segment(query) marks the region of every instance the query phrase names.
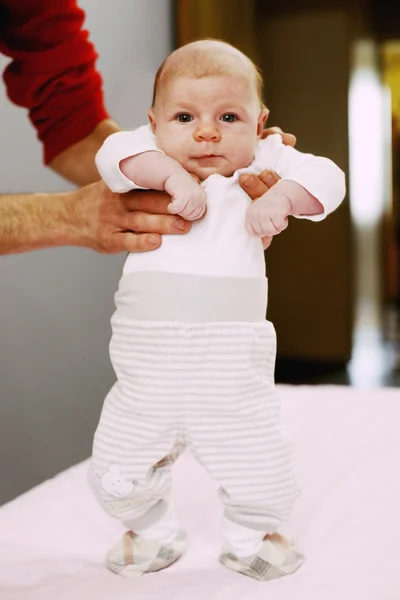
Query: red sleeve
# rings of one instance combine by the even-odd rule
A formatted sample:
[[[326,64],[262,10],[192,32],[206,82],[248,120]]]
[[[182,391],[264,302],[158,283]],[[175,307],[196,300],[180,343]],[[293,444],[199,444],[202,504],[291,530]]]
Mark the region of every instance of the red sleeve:
[[[44,160],[47,164],[58,154],[89,134],[99,122],[108,117],[104,104],[101,76],[94,67],[97,55],[93,46],[88,39],[88,32],[82,29],[85,14],[77,5],[76,0],[0,0],[0,51],[13,59],[4,72],[4,79],[9,97],[15,104],[28,108],[30,118],[44,147]]]

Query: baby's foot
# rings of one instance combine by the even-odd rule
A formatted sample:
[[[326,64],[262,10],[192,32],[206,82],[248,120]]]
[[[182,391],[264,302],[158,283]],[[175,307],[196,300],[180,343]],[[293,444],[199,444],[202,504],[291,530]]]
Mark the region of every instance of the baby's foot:
[[[109,569],[115,573],[125,577],[136,577],[144,574],[161,570],[168,567],[179,559],[186,550],[186,536],[184,532],[180,532],[175,539],[168,543],[159,542],[154,540],[147,540],[142,538],[131,531],[127,531],[118,543],[108,551],[106,558],[106,564]]]
[[[224,548],[219,560],[223,565],[237,572],[261,581],[265,581],[281,577],[293,573],[300,567],[304,560],[303,556],[296,550],[286,538],[276,532],[274,535],[265,535],[261,549],[256,553],[248,557],[240,558]]]

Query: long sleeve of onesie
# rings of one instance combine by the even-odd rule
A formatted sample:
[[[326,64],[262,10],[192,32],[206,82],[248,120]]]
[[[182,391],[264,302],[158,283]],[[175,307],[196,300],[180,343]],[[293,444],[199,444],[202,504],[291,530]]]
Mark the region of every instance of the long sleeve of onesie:
[[[274,189],[278,189],[285,180],[290,180],[299,184],[318,200],[324,208],[324,212],[316,215],[301,215],[296,218],[306,218],[313,221],[321,221],[338,207],[344,199],[346,193],[345,176],[343,171],[330,159],[300,152],[293,148],[283,144],[280,135],[276,134],[260,141],[257,150],[255,160],[256,169],[258,173],[266,169],[271,170],[281,177],[281,181],[277,183]]]
[[[139,128],[133,131],[124,131],[113,134],[106,139],[103,145],[98,152],[95,160],[98,171],[108,187],[114,192],[119,193],[124,193],[134,189],[143,189],[125,176],[120,169],[120,165],[121,161],[129,157],[150,151],[157,151],[163,153],[157,146],[156,139],[150,127],[147,125]]]

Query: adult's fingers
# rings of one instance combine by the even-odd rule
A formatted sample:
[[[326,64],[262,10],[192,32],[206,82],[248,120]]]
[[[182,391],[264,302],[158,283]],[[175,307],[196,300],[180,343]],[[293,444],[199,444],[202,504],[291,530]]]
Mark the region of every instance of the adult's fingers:
[[[149,190],[141,191],[143,190],[136,190],[122,195],[120,195],[120,200],[124,208],[129,211],[138,211],[152,214],[165,215],[170,214],[168,211],[168,207],[171,201],[170,196],[164,192]]]
[[[244,191],[250,196],[251,200],[255,200],[268,191],[268,186],[262,181],[261,181],[257,175],[247,174],[248,173],[240,175],[239,182]]]
[[[295,135],[288,133],[284,133],[284,131],[281,135],[283,144],[288,146],[295,147],[297,143],[297,139]]]
[[[262,238],[262,241],[264,250],[267,250],[270,246],[271,245],[273,240],[273,236],[266,236]]]
[[[280,180],[280,177],[274,172],[268,170],[264,170],[258,176],[261,181],[266,185],[268,189],[272,187]]]
[[[124,216],[123,229],[139,233],[178,234],[185,234],[190,230],[191,224],[183,218],[174,215],[152,214],[145,212],[137,211],[135,212],[127,212]]]
[[[275,126],[263,130],[261,136],[263,140],[270,135],[277,134],[281,135],[283,144],[294,147],[297,142],[296,136],[292,134],[283,132],[280,127]]]
[[[123,252],[127,252],[134,253],[154,250],[160,246],[162,242],[161,235],[152,233],[153,234],[145,234],[147,233],[140,234],[129,232],[125,232],[123,233],[115,233],[113,237],[112,246],[113,244],[112,251],[116,253]]]
[[[276,126],[272,127],[266,128],[261,132],[261,138],[264,139],[268,137],[269,135],[278,134],[282,135],[283,133],[282,129],[280,127]]]

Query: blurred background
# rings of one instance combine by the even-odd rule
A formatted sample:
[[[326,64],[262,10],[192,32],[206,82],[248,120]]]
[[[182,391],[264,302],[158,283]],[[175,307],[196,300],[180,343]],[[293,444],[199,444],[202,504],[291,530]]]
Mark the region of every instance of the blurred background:
[[[209,36],[229,41],[248,54],[261,67],[265,82],[265,102],[270,109],[270,123],[298,136],[298,149],[330,157],[347,173],[348,195],[341,208],[321,224],[292,220],[288,230],[276,238],[266,256],[270,292],[268,318],[274,322],[278,336],[277,382],[300,384],[334,383],[364,387],[400,384],[399,316],[400,306],[400,212],[399,207],[400,161],[400,8],[385,1],[328,0],[323,4],[310,0],[288,0],[282,3],[259,0],[116,0],[109,2],[79,0],[87,16],[85,24],[98,51],[108,111],[126,129],[145,123],[156,69],[171,49],[192,40]],[[0,473],[0,504],[90,455],[92,438],[106,393],[115,380],[108,356],[113,297],[125,257],[107,257],[73,247],[0,258],[0,384]],[[1,191],[9,192],[70,190],[71,186],[41,165],[41,148],[23,110],[11,105],[0,85],[0,117],[3,148],[0,164]],[[7,65],[7,59],[0,56],[0,71]]]

